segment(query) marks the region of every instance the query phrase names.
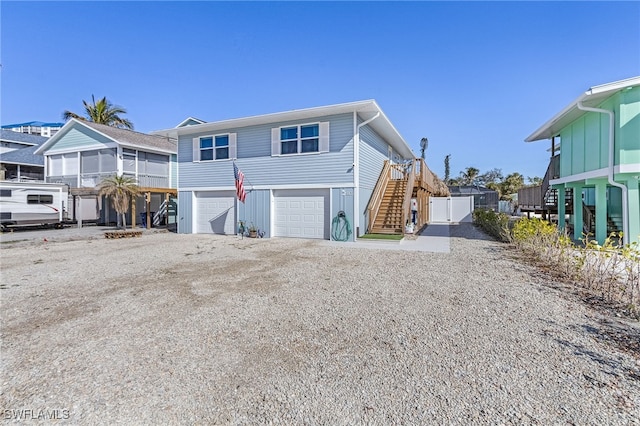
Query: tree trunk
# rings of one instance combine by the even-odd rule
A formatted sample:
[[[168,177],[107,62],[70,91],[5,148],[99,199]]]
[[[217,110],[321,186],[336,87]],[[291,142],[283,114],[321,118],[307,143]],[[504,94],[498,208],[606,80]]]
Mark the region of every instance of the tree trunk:
[[[122,219],[123,229],[125,229],[125,231],[127,227],[126,218],[126,213],[123,212],[122,215]]]

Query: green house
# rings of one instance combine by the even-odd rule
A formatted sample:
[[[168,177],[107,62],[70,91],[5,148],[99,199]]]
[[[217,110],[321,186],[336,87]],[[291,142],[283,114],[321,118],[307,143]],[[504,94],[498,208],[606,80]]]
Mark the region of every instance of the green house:
[[[601,245],[611,232],[623,231],[625,243],[640,242],[640,76],[593,87],[589,89],[529,136],[525,141],[551,140],[551,160],[547,173],[549,188],[554,190],[558,218],[568,217],[568,221],[559,220],[559,227],[569,226],[575,239],[581,239],[585,232],[591,233]]]

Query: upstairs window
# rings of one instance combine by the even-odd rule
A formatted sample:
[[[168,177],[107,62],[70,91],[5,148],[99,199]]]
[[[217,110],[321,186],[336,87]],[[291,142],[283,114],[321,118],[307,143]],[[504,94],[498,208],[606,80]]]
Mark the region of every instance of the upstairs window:
[[[230,133],[231,134],[216,135],[199,137],[193,139],[194,151],[194,161],[206,161],[225,160],[236,157],[235,156],[236,134]]]
[[[289,126],[272,129],[272,155],[292,155],[312,153],[329,152],[329,122],[322,123],[306,124],[294,126]]]

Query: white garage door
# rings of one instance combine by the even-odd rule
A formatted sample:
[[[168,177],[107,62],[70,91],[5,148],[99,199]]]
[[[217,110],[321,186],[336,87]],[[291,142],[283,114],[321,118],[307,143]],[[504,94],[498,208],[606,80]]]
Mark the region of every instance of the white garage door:
[[[235,234],[235,194],[228,192],[196,192],[195,214],[196,228],[196,233]]]
[[[310,238],[329,239],[328,221],[329,213],[328,190],[281,190],[274,192],[275,206],[275,236],[286,237]]]

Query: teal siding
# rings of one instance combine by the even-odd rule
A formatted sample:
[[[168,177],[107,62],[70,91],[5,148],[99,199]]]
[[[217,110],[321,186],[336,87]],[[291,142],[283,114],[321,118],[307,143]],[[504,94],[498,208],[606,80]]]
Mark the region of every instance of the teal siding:
[[[77,127],[72,127],[51,147],[47,151],[47,155],[57,151],[79,150],[88,149],[95,149],[97,145],[102,145],[111,147],[115,146],[115,142],[103,136],[84,127],[76,126]]]
[[[178,233],[187,234],[192,233],[192,217],[193,213],[192,198],[192,191],[180,191],[178,194]]]
[[[587,112],[561,131],[561,177],[607,168],[609,160],[609,116],[605,114]],[[614,165],[640,163],[640,87],[615,94],[597,107],[614,111],[615,140],[614,159]]]
[[[624,92],[620,94],[621,99],[619,115],[620,141],[620,162],[623,164],[636,164],[640,163],[640,87],[636,87],[631,90]]]
[[[259,230],[265,232],[264,238],[271,237],[270,230],[270,190],[253,190],[248,193],[244,203],[238,203],[239,205],[237,217],[239,221],[243,221],[248,225],[254,224]]]
[[[584,171],[591,170],[596,170],[602,167],[601,152],[599,149],[589,149],[589,147],[598,147],[601,139],[601,128],[602,124],[599,116],[591,116],[585,117],[584,138],[583,155],[584,159],[580,165]],[[604,161],[606,164],[607,160],[605,155]]]
[[[292,121],[260,126],[235,129],[231,128],[216,133],[237,132],[237,165],[245,173],[245,185],[250,189],[252,184],[268,185],[323,184],[353,182],[353,117],[350,113],[335,116],[311,118],[303,121]],[[330,152],[304,155],[271,157],[271,128],[287,125],[315,122],[330,121]],[[233,167],[231,160],[193,163],[193,138],[206,134],[200,133],[180,137],[178,144],[179,178],[180,187],[222,187],[234,185]]]

